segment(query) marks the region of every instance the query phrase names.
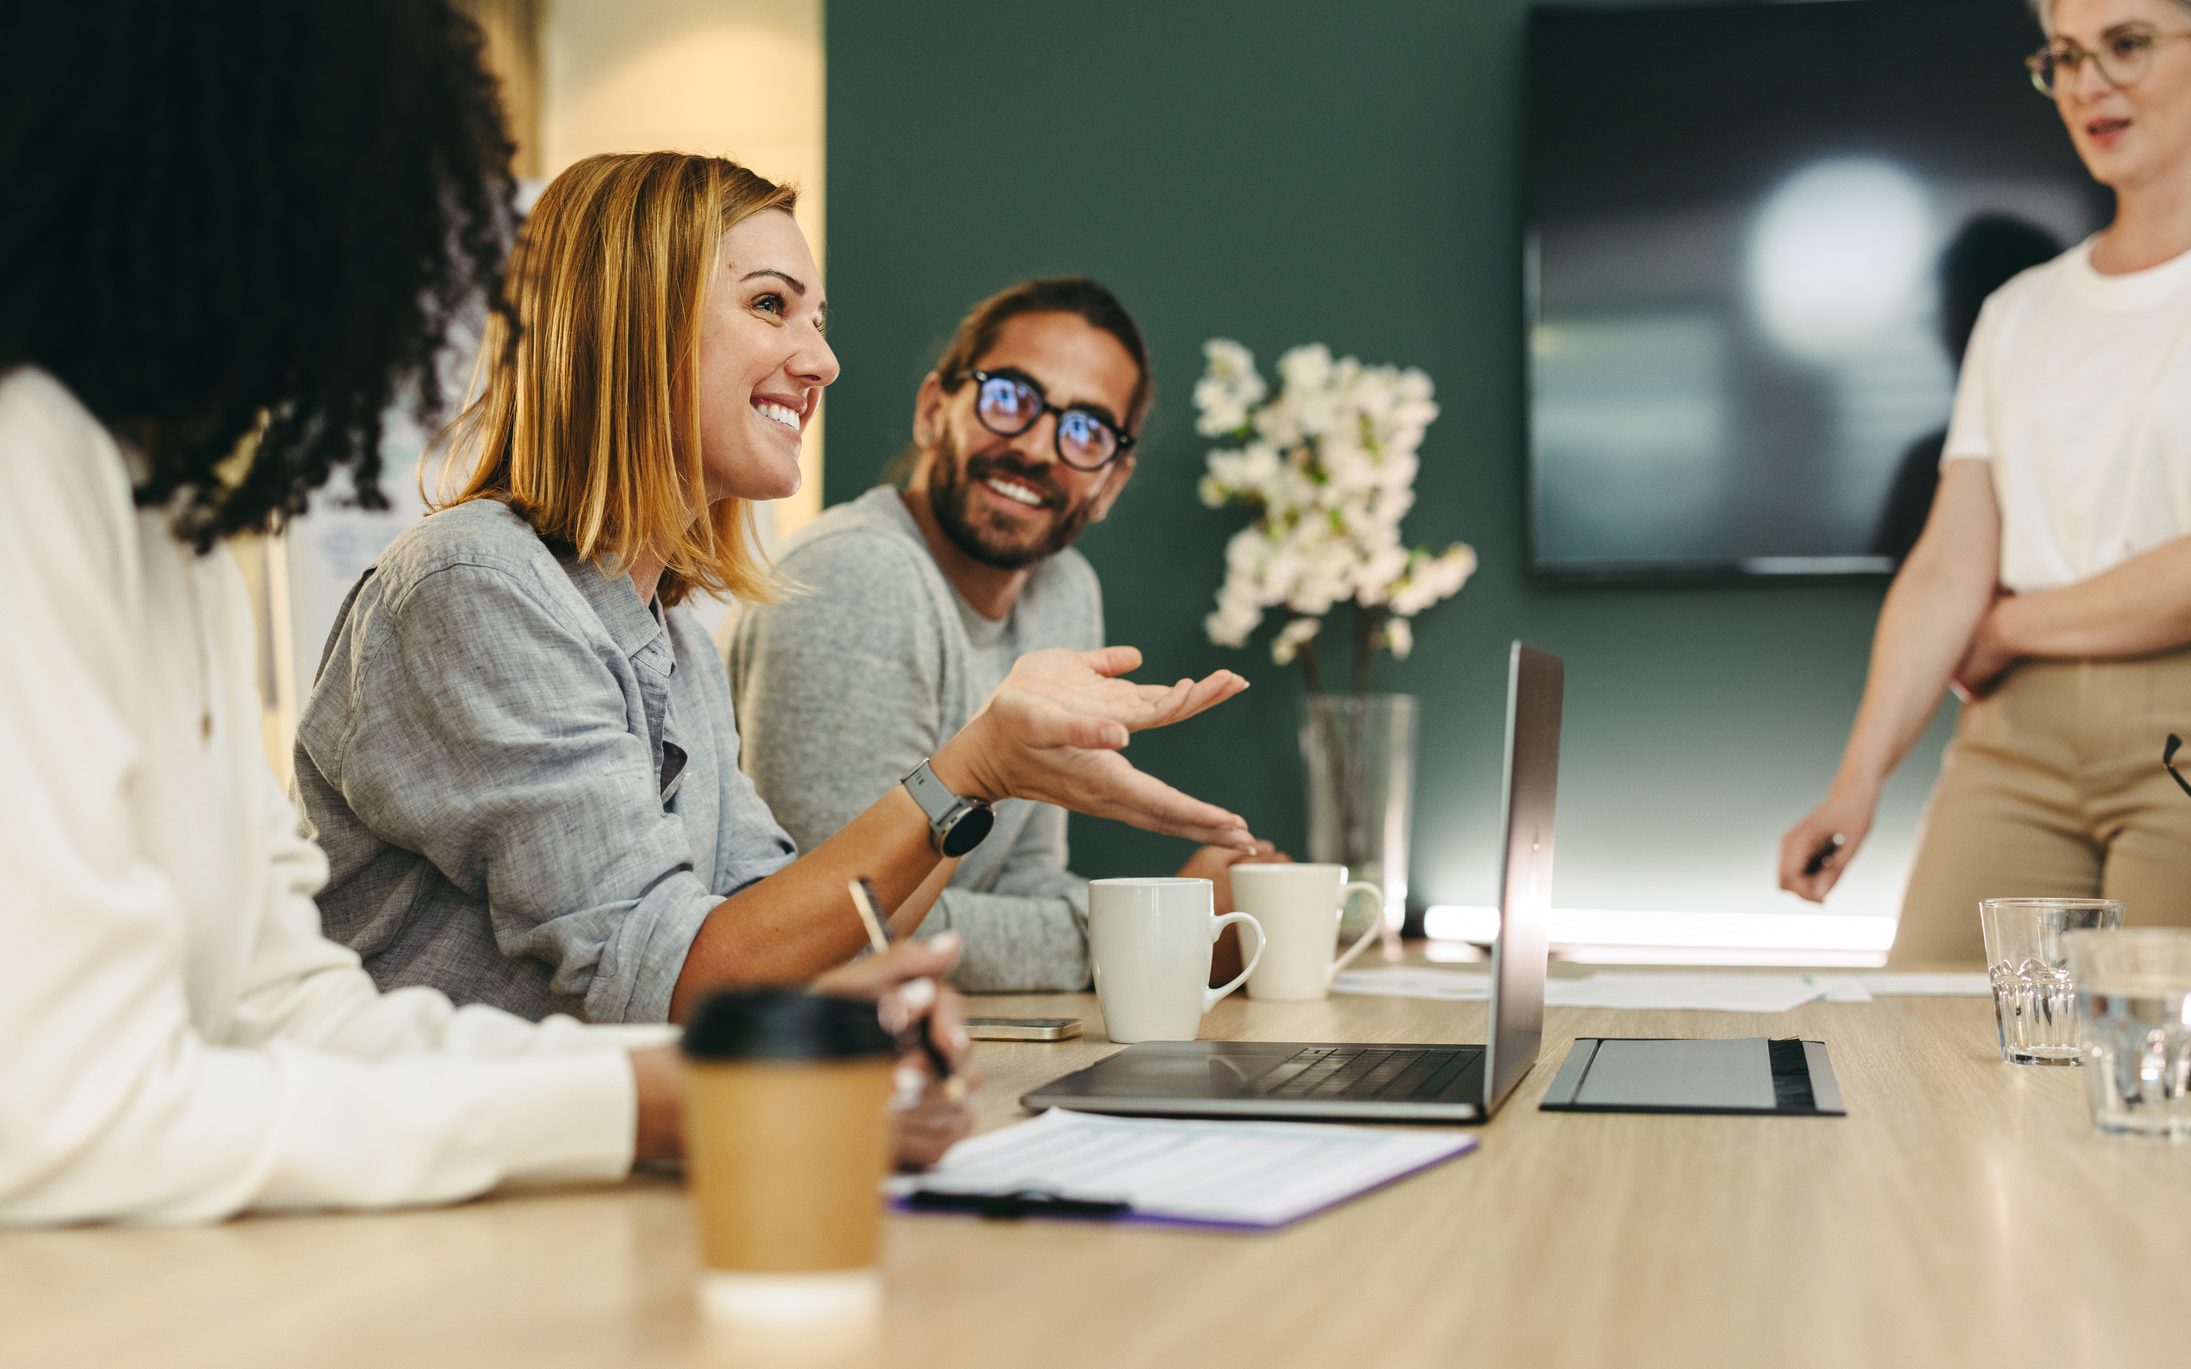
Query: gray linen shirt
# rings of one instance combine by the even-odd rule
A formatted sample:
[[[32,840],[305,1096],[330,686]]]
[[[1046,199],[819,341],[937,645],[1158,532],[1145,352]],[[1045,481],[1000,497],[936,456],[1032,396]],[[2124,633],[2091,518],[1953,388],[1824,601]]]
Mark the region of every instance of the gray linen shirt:
[[[884,486],[828,511],[789,542],[779,565],[807,591],[778,604],[741,607],[731,625],[726,655],[744,744],[743,762],[760,792],[795,839],[811,847],[844,826],[967,723],[1022,653],[1044,647],[1096,648],[1103,637],[1099,581],[1083,556],[1069,549],[1036,565],[1007,618],[995,622],[976,613],[950,586],[895,489]],[[1086,881],[1067,870],[1066,812],[1050,805],[1010,799],[998,805],[992,834],[963,861],[920,933],[957,929],[967,945],[953,980],[968,991],[1079,990],[1091,981],[1086,938]]]
[[[351,592],[339,615],[299,727],[294,759],[300,805],[332,868],[318,901],[327,934],[355,948],[381,988],[430,985],[461,1003],[486,1003],[533,1019],[560,1012],[599,1022],[662,1021],[692,939],[720,900],[790,862],[795,848],[738,768],[739,738],[710,637],[686,608],[653,612],[626,577],[552,548],[506,505],[481,499],[434,514],[399,537]]]

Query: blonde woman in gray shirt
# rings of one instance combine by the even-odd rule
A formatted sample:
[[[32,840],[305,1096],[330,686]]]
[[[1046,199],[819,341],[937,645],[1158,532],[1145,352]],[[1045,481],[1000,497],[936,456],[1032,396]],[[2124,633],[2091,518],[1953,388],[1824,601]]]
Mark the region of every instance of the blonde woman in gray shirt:
[[[1187,719],[1246,687],[1230,671],[1158,687],[1123,680],[1140,658],[1131,648],[1035,651],[1019,661],[969,724],[832,837],[800,856],[737,767],[738,741],[723,673],[684,601],[695,591],[763,599],[771,588],[748,543],[748,504],[797,490],[802,433],[837,371],[819,273],[792,215],[794,194],[722,159],[655,153],[588,158],[551,183],[528,221],[510,270],[509,307],[488,329],[484,388],[454,429],[452,459],[471,473],[451,504],[399,538],[349,596],[300,724],[295,765],[303,803],[333,868],[321,905],[329,933],[355,947],[382,986],[421,984],[533,1017],[563,1011],[593,1021],[681,1020],[707,988],[803,979],[853,956],[863,942],[844,895],[849,877],[871,876],[901,932],[911,932],[1005,797],[1031,798],[1241,850],[1253,847],[1243,820],[1139,773],[1118,753],[1132,731]],[[874,680],[814,679],[814,690],[857,694]]]

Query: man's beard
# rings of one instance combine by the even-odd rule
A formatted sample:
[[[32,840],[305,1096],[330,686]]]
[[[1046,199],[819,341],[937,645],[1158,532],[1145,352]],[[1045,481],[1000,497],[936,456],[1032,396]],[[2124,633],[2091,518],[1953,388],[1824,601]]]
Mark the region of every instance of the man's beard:
[[[1001,570],[1020,570],[1069,548],[1094,514],[1096,495],[1074,507],[1046,468],[1026,466],[1010,455],[973,455],[958,463],[939,450],[931,456],[928,496],[932,513],[951,541],[972,560]],[[992,475],[1012,477],[1037,490],[1054,516],[1047,532],[1032,535],[991,525],[971,507],[986,478]]]

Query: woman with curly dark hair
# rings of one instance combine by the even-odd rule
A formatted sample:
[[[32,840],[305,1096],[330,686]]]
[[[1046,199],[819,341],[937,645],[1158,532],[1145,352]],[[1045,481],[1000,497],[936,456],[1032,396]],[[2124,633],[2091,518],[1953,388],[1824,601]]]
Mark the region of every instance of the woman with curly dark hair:
[[[0,1019],[0,1223],[206,1220],[257,1207],[397,1205],[462,1199],[510,1180],[609,1179],[675,1143],[676,1089],[670,1057],[631,1034],[453,1005],[432,991],[379,995],[351,952],[323,938],[312,899],[327,869],[265,767],[251,665],[251,615],[222,538],[280,522],[339,467],[373,503],[381,416],[394,402],[435,409],[434,356],[453,319],[493,293],[512,222],[508,148],[474,28],[437,0],[75,1],[0,9],[0,154],[9,201],[0,218],[0,675],[0,932],[11,957]],[[939,974],[949,952],[910,945],[836,976],[832,990],[876,996],[898,979]],[[928,1159],[963,1125],[963,1115],[916,1112],[899,1134],[902,1158]]]

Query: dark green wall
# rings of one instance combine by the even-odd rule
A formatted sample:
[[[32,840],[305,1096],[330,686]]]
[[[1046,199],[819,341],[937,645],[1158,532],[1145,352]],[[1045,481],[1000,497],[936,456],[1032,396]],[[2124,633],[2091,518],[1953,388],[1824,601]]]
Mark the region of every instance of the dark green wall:
[[[1425,444],[1412,540],[1473,542],[1483,567],[1462,595],[1421,618],[1413,658],[1379,665],[1375,685],[1421,694],[1426,708],[1412,891],[1417,902],[1491,902],[1506,641],[1518,634],[1567,657],[1568,676],[1559,902],[1598,908],[1753,909],[1796,906],[1772,887],[1776,837],[1820,792],[1854,709],[1881,591],[1878,583],[1589,588],[1532,585],[1523,572],[1520,118],[1524,0],[1423,0],[1419,3],[835,0],[828,17],[828,272],[844,377],[829,395],[827,500],[857,495],[906,439],[915,385],[966,306],[1001,285],[1036,274],[1084,272],[1111,284],[1143,323],[1158,363],[1158,401],[1135,482],[1112,516],[1081,543],[1104,579],[1112,639],[1142,646],[1156,677],[1235,666],[1257,687],[1204,720],[1137,739],[1131,755],[1146,769],[1247,814],[1260,831],[1299,849],[1298,681],[1264,652],[1215,649],[1200,632],[1238,512],[1204,510],[1193,496],[1203,454],[1189,399],[1205,337],[1237,337],[1265,362],[1299,341],[1428,370],[1444,411]],[[1890,911],[1910,825],[1937,761],[1938,725],[1893,790],[1874,849],[1850,876],[1846,911]],[[1184,854],[1179,843],[1076,818],[1075,866],[1092,875],[1168,872]]]

